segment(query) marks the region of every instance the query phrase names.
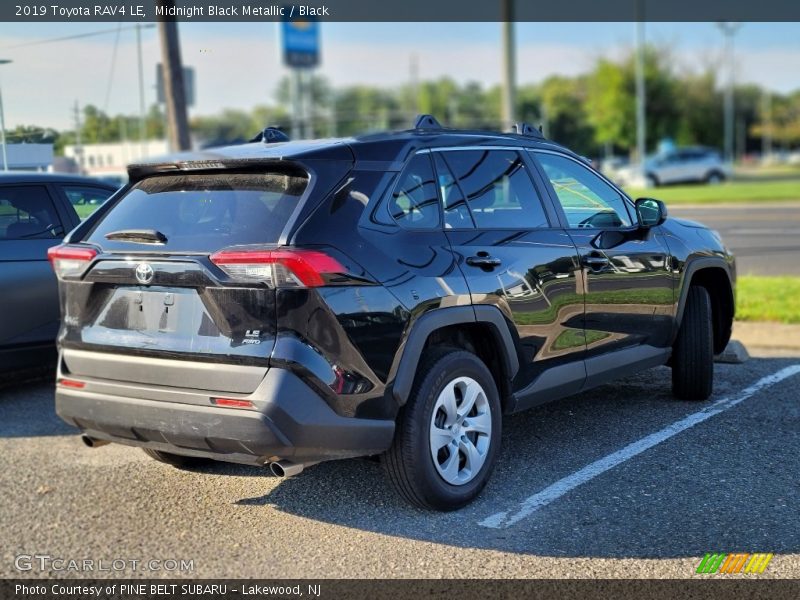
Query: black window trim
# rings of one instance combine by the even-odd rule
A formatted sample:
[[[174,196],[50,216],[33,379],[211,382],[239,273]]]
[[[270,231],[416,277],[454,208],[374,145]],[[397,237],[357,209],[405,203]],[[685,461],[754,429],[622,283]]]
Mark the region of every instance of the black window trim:
[[[530,180],[536,192],[548,225],[544,227],[520,227],[516,228],[502,227],[479,227],[467,202],[467,207],[475,227],[469,228],[461,227],[447,228],[443,231],[507,231],[511,230],[524,231],[544,231],[563,228],[553,224],[558,221],[558,215],[554,213],[549,201],[549,194],[541,179],[541,175],[529,156],[526,148],[521,146],[487,146],[476,146],[438,147],[420,150],[416,154],[439,152],[444,153],[456,151],[515,151],[521,159]],[[450,170],[456,184],[465,200],[467,197],[458,179],[453,172],[446,157],[444,157],[445,162]],[[441,217],[440,222],[444,229],[444,202],[437,184]],[[434,170],[438,177],[435,161],[431,160]]]
[[[546,183],[548,193],[555,206],[564,229],[585,231],[585,229],[571,226],[555,191],[542,166],[535,155],[540,154],[549,154],[570,160],[585,168],[597,176],[619,194],[628,213],[628,217],[631,221],[631,226],[605,227],[597,230],[610,231],[633,231],[639,228],[635,208],[635,204],[630,197],[609,179],[586,163],[566,153],[548,149],[532,148],[527,148],[527,153],[534,162],[539,173]]]

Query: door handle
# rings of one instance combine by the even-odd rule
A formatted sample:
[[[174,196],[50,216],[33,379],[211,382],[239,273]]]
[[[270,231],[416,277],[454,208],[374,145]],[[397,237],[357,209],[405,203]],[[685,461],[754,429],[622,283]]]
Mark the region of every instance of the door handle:
[[[466,259],[466,263],[471,266],[475,266],[483,268],[493,268],[499,266],[502,262],[499,258],[495,258],[490,256],[482,256],[471,256]]]
[[[598,269],[609,265],[609,260],[606,256],[588,255],[583,255],[582,260],[583,264],[593,269]]]

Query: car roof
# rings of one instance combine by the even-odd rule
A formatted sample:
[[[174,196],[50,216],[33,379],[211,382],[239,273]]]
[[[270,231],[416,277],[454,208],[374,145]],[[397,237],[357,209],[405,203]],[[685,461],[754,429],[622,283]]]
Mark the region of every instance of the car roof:
[[[64,173],[35,172],[31,171],[0,171],[0,184],[19,183],[57,183],[90,184],[94,186],[107,188],[111,190],[116,189],[115,186],[96,178]]]
[[[540,134],[534,135],[436,128],[432,129],[415,129],[369,133],[353,137],[264,143],[260,141],[156,157],[144,162],[128,165],[130,182],[134,182],[150,174],[173,172],[181,170],[200,170],[222,168],[247,167],[256,163],[290,161],[336,160],[359,163],[368,163],[370,169],[399,170],[409,155],[419,150],[448,147],[481,146],[511,146],[523,148],[555,149],[579,158],[575,153],[560,145],[544,138]]]

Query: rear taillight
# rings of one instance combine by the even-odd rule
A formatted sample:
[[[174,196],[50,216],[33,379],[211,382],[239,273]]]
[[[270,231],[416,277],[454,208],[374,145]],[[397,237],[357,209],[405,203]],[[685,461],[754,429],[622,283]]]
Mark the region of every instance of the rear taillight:
[[[304,249],[281,250],[223,250],[211,255],[210,260],[232,278],[239,281],[262,282],[274,287],[318,287],[326,284],[324,274],[346,274],[346,268],[334,258],[320,251]]]
[[[97,255],[97,251],[91,248],[83,248],[60,245],[48,248],[48,258],[57,277],[61,279],[80,276],[85,271],[89,264]]]

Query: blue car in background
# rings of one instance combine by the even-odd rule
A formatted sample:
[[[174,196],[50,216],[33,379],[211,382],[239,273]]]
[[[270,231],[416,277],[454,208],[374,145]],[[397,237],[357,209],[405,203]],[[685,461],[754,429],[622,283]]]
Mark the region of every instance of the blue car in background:
[[[60,243],[64,236],[97,208],[117,190],[116,186],[90,178],[72,175],[31,172],[0,172],[0,372],[33,366],[55,358],[55,339],[59,324],[59,312],[57,282],[47,259],[47,249]]]

